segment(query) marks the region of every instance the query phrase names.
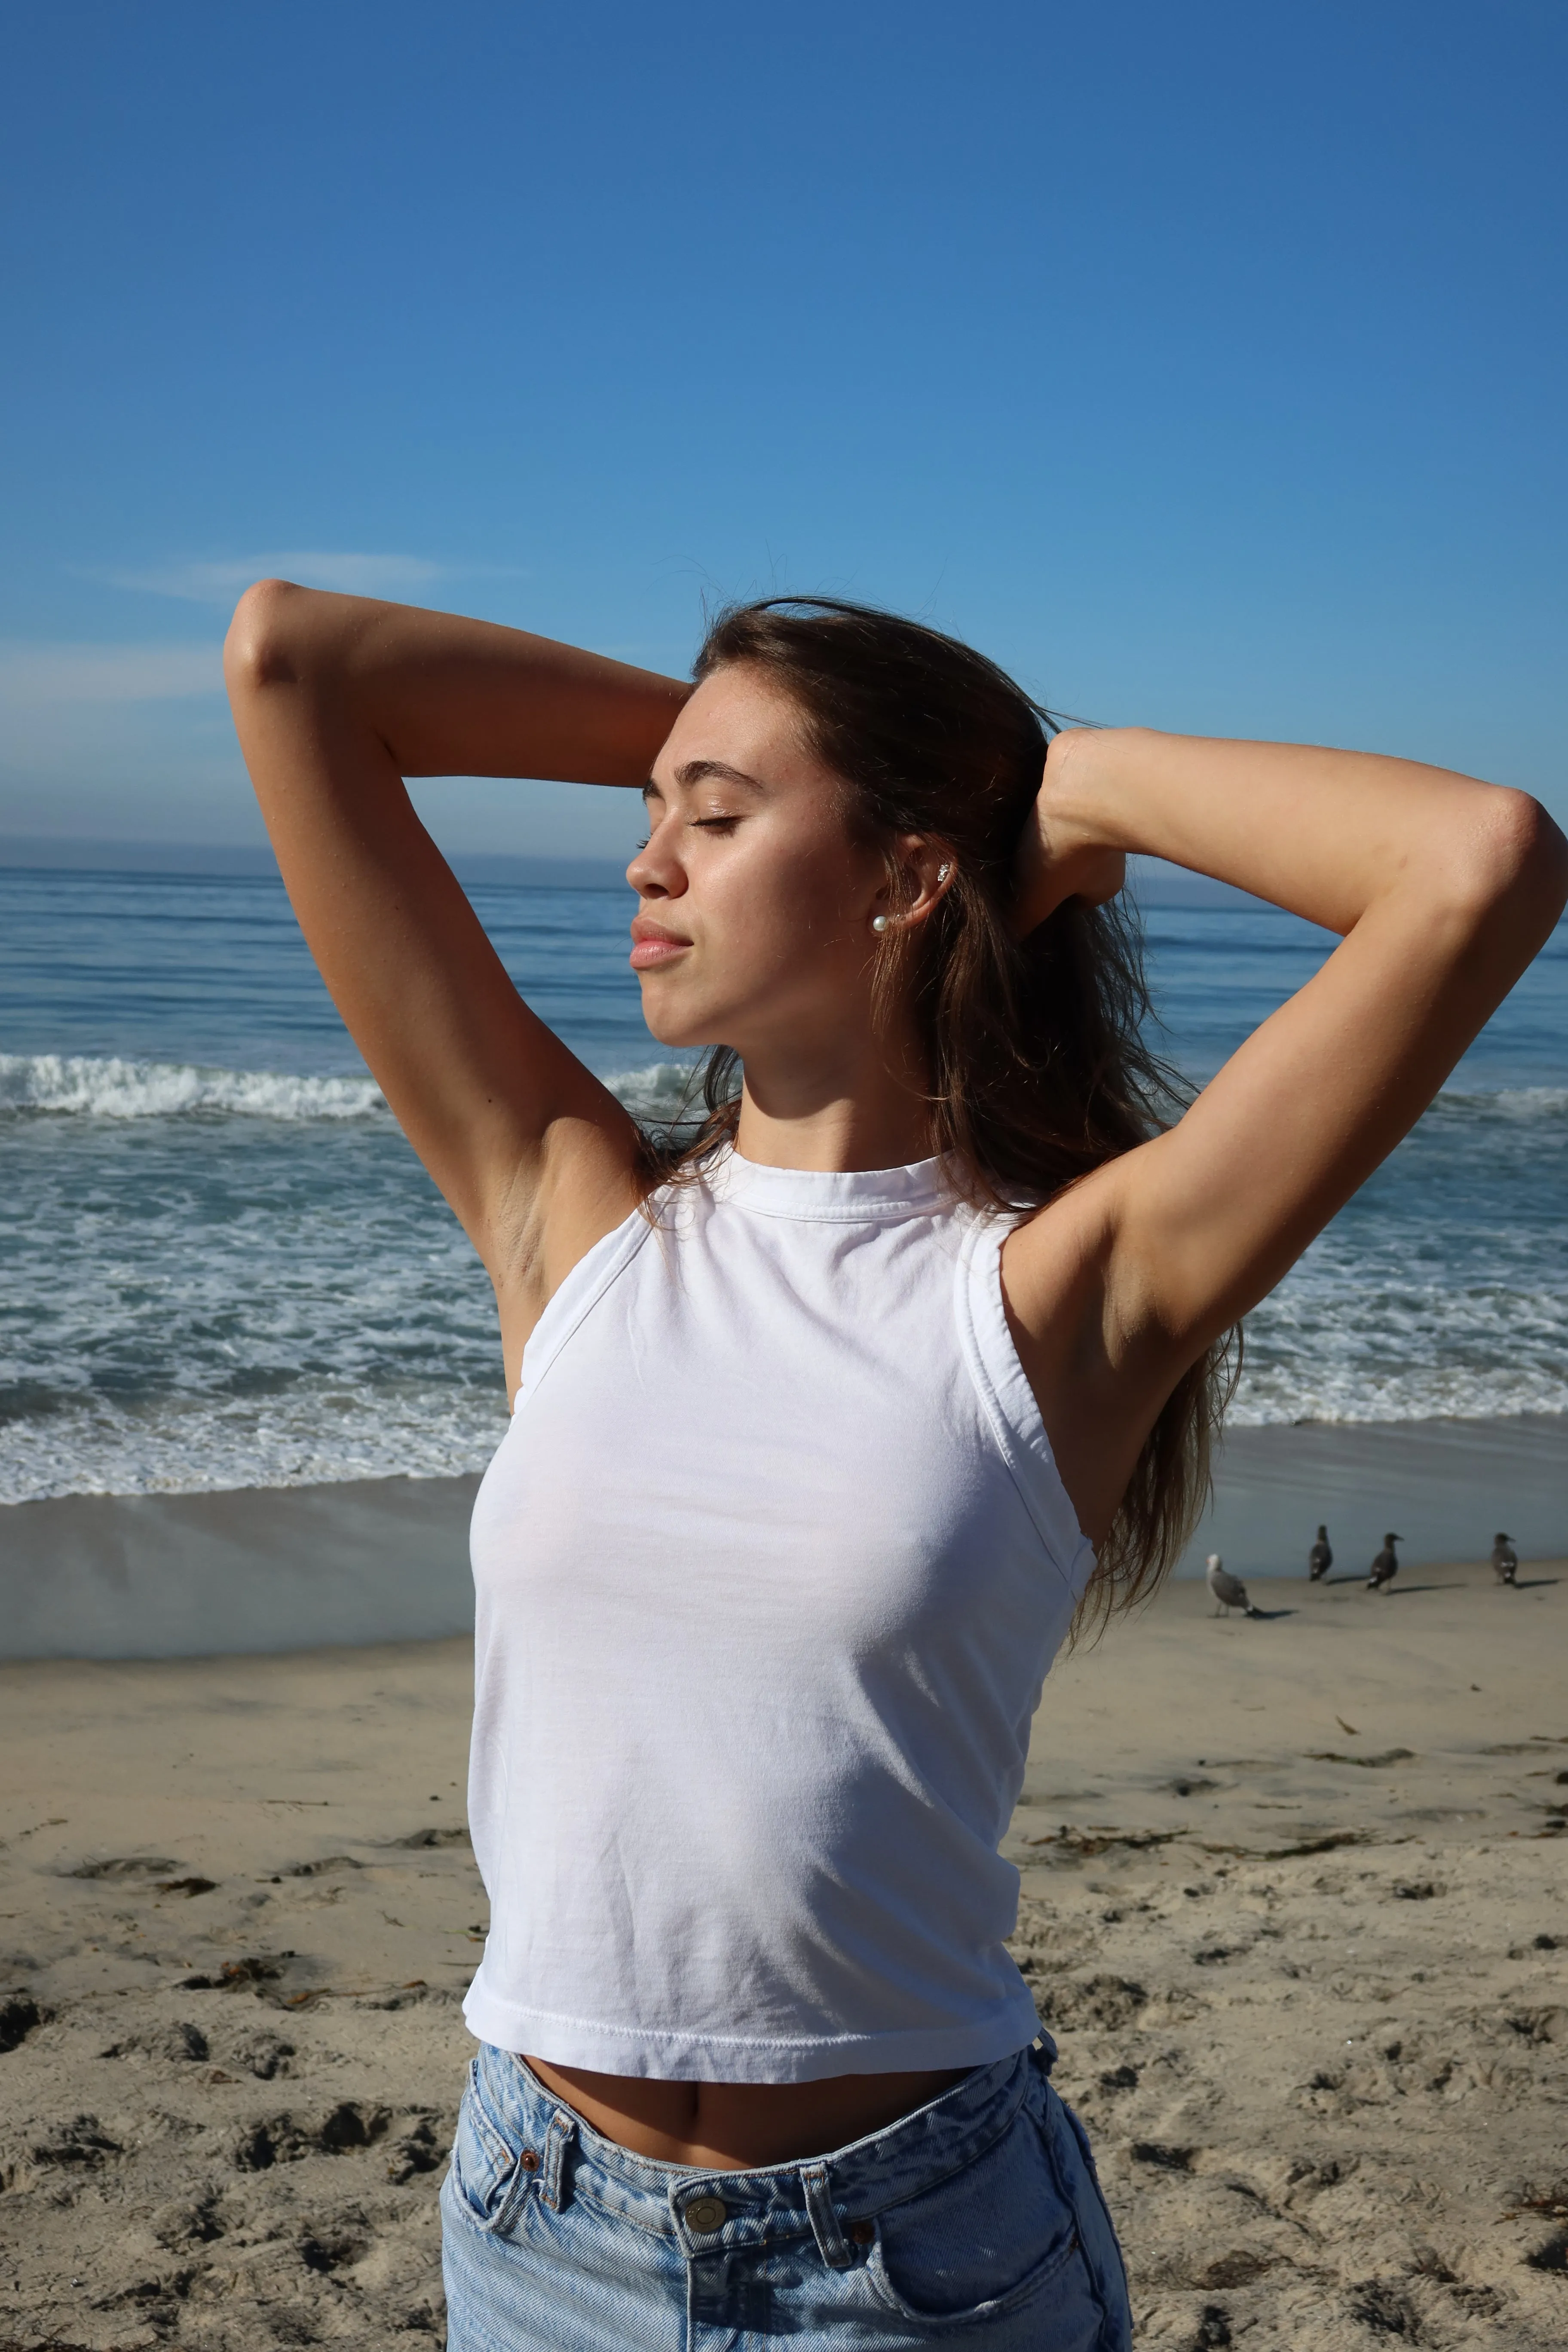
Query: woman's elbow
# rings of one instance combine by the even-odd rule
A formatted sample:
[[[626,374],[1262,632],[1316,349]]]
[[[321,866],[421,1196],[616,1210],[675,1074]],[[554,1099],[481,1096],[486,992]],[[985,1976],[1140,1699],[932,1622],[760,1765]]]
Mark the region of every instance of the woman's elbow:
[[[225,677],[231,694],[298,681],[304,647],[305,625],[312,593],[280,579],[268,578],[254,583],[240,598],[230,623],[224,646]]]
[[[1549,930],[1568,904],[1568,839],[1542,803],[1524,792],[1500,787],[1491,790],[1468,864],[1472,887],[1488,914],[1507,908],[1529,924]]]

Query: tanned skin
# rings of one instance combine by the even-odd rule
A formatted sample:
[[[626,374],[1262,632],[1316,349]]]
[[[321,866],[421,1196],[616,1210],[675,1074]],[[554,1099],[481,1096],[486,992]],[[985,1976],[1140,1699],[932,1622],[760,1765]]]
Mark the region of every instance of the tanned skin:
[[[905,836],[897,910],[880,849],[849,838],[838,780],[813,757],[793,703],[761,674],[735,666],[695,688],[551,641],[472,620],[262,582],[242,599],[228,636],[226,671],[242,746],[296,913],[340,1012],[415,1148],[469,1235],[495,1285],[509,1394],[533,1323],[572,1267],[637,1204],[637,1135],[626,1111],[519,998],[460,889],[412,808],[404,778],[447,774],[554,778],[646,793],[649,837],[627,870],[638,900],[631,950],[652,1035],[672,1047],[723,1039],[745,1062],[737,1149],[753,1162],[814,1171],[884,1169],[927,1156],[920,1048],[908,1013],[878,1024],[873,919],[918,927],[939,901],[952,853],[937,838]],[[1101,901],[1120,887],[1128,853],[1149,853],[1236,885],[1340,934],[1321,971],[1246,1041],[1172,1131],[1108,1164],[1024,1222],[1007,1240],[1002,1269],[1009,1322],[1083,1531],[1101,1538],[1163,1401],[1210,1342],[1262,1297],[1404,1135],[1547,937],[1568,896],[1568,845],[1537,802],[1455,772],[1373,754],[1121,730],[1065,732],[1052,741],[1016,878],[1020,932],[1073,895]],[[690,2167],[762,2167],[816,2153],[881,2127],[960,2078],[950,2072],[852,2076],[794,2084],[687,2084],[599,2074],[531,2057],[535,2072],[599,2130],[646,2156]]]

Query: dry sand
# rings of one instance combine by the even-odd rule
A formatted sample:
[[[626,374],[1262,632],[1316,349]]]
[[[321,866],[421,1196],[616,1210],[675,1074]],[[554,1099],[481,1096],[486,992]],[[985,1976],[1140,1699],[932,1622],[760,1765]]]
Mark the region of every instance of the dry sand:
[[[1205,1590],[1187,1583],[1051,1675],[1009,1848],[1025,1873],[1018,1949],[1063,2053],[1057,2080],[1089,2121],[1128,2255],[1142,2344],[1318,2352],[1404,2344],[1555,2352],[1568,2341],[1568,1915],[1562,1895],[1568,1776],[1568,1569],[1533,1565],[1513,1592],[1472,1570],[1409,1572],[1388,1598],[1347,1582],[1261,1586],[1266,1619],[1215,1622]],[[39,1662],[0,1666],[4,1779],[0,1839],[0,2348],[433,2345],[442,2337],[436,2196],[468,2050],[458,2005],[483,1935],[484,1902],[461,1826],[468,1647],[458,1640],[398,1648],[160,1663]]]

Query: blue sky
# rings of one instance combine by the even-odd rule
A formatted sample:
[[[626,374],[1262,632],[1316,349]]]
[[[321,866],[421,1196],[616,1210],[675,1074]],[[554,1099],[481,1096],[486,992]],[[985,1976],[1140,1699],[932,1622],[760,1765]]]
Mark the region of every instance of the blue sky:
[[[803,5],[763,10],[279,0],[266,10],[53,0],[0,22],[0,163],[8,362],[0,388],[0,832],[237,843],[258,834],[217,685],[216,653],[233,594],[260,569],[477,612],[681,670],[710,601],[776,588],[830,589],[914,610],[984,646],[1058,707],[1114,722],[1342,741],[1452,761],[1568,804],[1562,751],[1564,512],[1563,110],[1568,13],[1525,0],[1313,0],[1313,5]],[[458,782],[420,788],[438,835],[461,851],[618,852],[636,834],[626,796]]]

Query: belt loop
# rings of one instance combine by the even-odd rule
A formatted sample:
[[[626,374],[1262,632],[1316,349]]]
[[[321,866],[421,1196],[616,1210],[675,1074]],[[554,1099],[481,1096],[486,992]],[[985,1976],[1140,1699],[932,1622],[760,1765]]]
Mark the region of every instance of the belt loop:
[[[848,2269],[855,2260],[842,2234],[832,2200],[826,2167],[820,2164],[803,2168],[800,2176],[804,2189],[807,2210],[819,2252],[829,2267],[835,2270]]]
[[[565,2155],[576,2135],[576,2119],[565,2109],[557,2107],[552,2114],[544,2137],[538,2188],[543,2200],[554,2212],[561,2212],[565,2202],[563,2168]]]

